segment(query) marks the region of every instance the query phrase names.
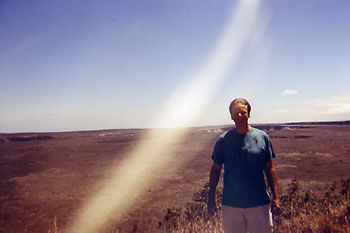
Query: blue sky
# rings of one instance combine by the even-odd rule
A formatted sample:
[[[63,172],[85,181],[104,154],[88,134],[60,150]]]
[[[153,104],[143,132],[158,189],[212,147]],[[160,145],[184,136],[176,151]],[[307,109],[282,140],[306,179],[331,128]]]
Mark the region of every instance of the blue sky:
[[[286,0],[246,1],[258,3],[249,32],[244,31],[247,27],[245,19],[230,40],[240,48],[227,48],[228,55],[235,51],[234,57],[227,58],[226,67],[214,81],[215,85],[201,85],[205,68],[209,66],[216,51],[226,51],[221,45],[231,18],[238,15],[239,1],[170,0],[90,1],[85,0],[57,1],[38,1],[5,0],[0,2],[0,132],[56,131],[123,128],[217,125],[231,123],[227,107],[234,97],[246,97],[252,104],[251,123],[350,120],[350,13],[350,2],[345,0],[312,0],[300,1]],[[173,123],[178,114],[186,120]],[[180,96],[178,103],[170,101],[175,96]],[[190,108],[179,108],[183,103],[187,103]],[[192,107],[197,109],[191,116]],[[200,92],[195,91],[198,84]],[[191,115],[187,121],[186,114]]]

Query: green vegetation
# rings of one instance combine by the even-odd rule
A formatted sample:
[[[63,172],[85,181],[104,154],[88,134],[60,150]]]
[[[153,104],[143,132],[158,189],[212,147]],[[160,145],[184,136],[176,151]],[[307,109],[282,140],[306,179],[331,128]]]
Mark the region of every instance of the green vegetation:
[[[290,183],[286,193],[281,192],[281,211],[280,215],[274,217],[274,232],[307,232],[314,233],[325,232],[329,233],[334,232],[350,232],[350,179],[345,179],[341,180],[341,187],[337,188],[335,181],[326,187],[323,195],[316,195],[310,190],[303,190],[295,179]],[[221,224],[221,199],[222,195],[221,191],[217,191],[217,199],[218,215],[212,218],[208,216],[206,207],[208,184],[201,190],[194,194],[193,201],[188,203],[184,209],[178,208],[168,208],[163,221],[159,223],[158,231],[163,232],[223,232]]]

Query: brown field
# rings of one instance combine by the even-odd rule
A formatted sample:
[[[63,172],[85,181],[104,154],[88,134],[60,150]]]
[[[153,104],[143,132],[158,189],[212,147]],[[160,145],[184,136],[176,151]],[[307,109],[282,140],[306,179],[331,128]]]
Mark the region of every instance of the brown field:
[[[57,218],[58,229],[62,229],[73,220],[75,214],[83,202],[87,200],[90,195],[98,191],[98,182],[110,177],[109,167],[118,164],[138,143],[147,131],[146,129],[130,129],[126,130],[111,130],[51,133],[0,134],[0,232],[46,232],[53,227],[53,220]],[[275,160],[280,186],[285,189],[290,180],[296,177],[302,186],[312,190],[317,193],[322,191],[327,183],[350,177],[350,127],[349,122],[338,123],[331,124],[318,124],[312,123],[280,125],[257,125],[269,132],[277,158]],[[163,216],[167,207],[182,207],[192,198],[192,194],[200,189],[208,180],[209,171],[211,164],[211,153],[216,140],[221,133],[231,126],[214,126],[208,127],[190,128],[186,142],[173,144],[175,151],[173,161],[186,161],[179,169],[170,169],[160,174],[161,182],[151,186],[143,196],[136,202],[132,213],[126,214],[123,221],[115,224],[123,232],[131,231],[133,226],[137,221],[152,224],[156,224]]]

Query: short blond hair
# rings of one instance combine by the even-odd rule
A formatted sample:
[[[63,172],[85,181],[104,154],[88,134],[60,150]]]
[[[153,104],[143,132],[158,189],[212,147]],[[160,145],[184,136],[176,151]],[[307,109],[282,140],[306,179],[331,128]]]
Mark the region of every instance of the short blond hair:
[[[250,116],[251,109],[251,105],[250,104],[246,99],[242,98],[237,98],[232,101],[231,102],[229,107],[229,111],[231,114],[231,110],[233,106],[234,105],[239,104],[246,105],[247,107],[248,115]]]

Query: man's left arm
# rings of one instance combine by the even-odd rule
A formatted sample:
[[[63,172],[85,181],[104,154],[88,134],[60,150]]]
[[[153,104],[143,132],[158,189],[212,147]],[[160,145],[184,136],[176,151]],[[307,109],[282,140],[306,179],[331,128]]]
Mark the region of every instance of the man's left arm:
[[[272,191],[273,197],[271,205],[273,214],[276,215],[279,213],[280,206],[279,189],[278,191],[277,177],[276,170],[275,168],[272,160],[270,160],[265,163],[265,173],[269,184]]]

